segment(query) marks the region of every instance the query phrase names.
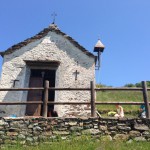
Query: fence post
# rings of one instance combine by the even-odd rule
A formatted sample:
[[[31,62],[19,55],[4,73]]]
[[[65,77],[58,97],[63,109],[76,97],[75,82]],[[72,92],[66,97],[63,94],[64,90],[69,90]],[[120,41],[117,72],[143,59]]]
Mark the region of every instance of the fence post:
[[[150,119],[150,109],[149,105],[148,98],[147,86],[146,81],[142,81],[143,95],[144,101],[146,112],[146,118]]]
[[[47,80],[45,81],[44,90],[44,95],[43,106],[43,110],[42,115],[43,117],[47,117],[47,113],[48,107],[47,102],[48,104],[48,97],[49,93],[48,95],[49,91],[48,89],[49,87],[49,81]]]
[[[95,102],[95,88],[94,90],[95,86],[93,81],[90,82],[91,94],[91,117],[95,117],[96,115]]]

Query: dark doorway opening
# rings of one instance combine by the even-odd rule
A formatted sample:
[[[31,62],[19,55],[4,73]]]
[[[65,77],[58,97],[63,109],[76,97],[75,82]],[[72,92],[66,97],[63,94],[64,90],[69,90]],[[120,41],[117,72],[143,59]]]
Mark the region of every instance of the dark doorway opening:
[[[29,87],[44,87],[45,81],[48,80],[50,85],[50,87],[55,87],[55,82],[56,70],[39,69],[31,69],[30,81],[29,82]],[[32,105],[27,105],[26,110],[26,115],[31,116],[41,116],[42,114],[42,106],[38,104],[34,104]],[[30,91],[28,92],[28,96],[27,100],[30,101],[39,101],[43,100],[44,96],[44,93],[41,91],[37,90],[35,91]],[[53,114],[54,110],[54,105],[49,105],[48,108],[48,116],[50,117],[52,117],[56,114]],[[55,97],[55,91],[49,91],[49,101],[54,101]]]

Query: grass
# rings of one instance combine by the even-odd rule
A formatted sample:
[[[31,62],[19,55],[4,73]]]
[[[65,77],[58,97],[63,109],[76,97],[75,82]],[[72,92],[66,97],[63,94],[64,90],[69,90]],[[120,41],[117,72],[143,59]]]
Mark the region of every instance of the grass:
[[[60,140],[56,142],[48,143],[48,142],[40,144],[41,145],[33,146],[28,146],[24,147],[20,145],[16,145],[12,147],[13,146],[5,146],[4,150],[130,150],[149,150],[150,144],[150,142],[140,142],[132,141],[131,143],[123,141],[101,141],[98,137],[97,139],[89,137],[90,136],[83,136],[81,137],[74,137],[69,140]]]
[[[99,91],[101,92],[97,92],[97,101],[112,102],[110,101],[115,102],[143,102],[143,96],[141,91]],[[133,116],[137,115],[138,111],[140,106],[138,105],[123,105],[124,111],[127,116],[133,115]],[[101,112],[102,114],[103,112],[105,116],[108,111],[116,111],[115,105],[97,105],[97,110]],[[150,96],[150,91],[149,94]]]

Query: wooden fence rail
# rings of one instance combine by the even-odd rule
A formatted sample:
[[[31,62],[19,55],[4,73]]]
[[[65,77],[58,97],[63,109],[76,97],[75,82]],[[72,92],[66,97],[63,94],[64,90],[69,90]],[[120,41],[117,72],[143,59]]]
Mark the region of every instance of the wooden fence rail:
[[[96,100],[95,105],[114,105],[118,104],[123,105],[140,105],[145,103],[143,102],[105,102],[97,101]],[[31,101],[29,102],[0,102],[0,105],[27,105],[31,104],[29,105],[36,104],[43,104],[43,101]],[[48,102],[47,105],[89,105],[92,103],[90,102]],[[150,106],[150,101],[149,104]]]
[[[98,91],[143,91],[143,88],[131,88],[133,87],[129,88],[114,88],[108,87],[110,88],[106,87],[101,87],[103,88],[96,88],[93,90]],[[36,90],[40,90],[44,91],[44,88],[43,87],[39,87],[37,88],[0,88],[0,91],[25,91]],[[83,91],[91,91],[91,88],[58,88],[50,87],[47,89],[57,91],[77,91],[75,90],[80,91],[80,90]],[[147,88],[147,91],[150,91],[150,88]]]
[[[43,105],[43,109],[42,114],[43,117],[47,117],[47,113],[48,105],[91,105],[91,116],[94,117],[95,117],[96,113],[96,109],[95,105],[114,105],[118,104],[125,105],[138,105],[145,104],[146,112],[146,117],[150,119],[150,106],[149,108],[150,103],[148,100],[148,92],[146,91],[150,91],[150,88],[147,88],[146,81],[142,81],[142,88],[113,88],[109,87],[95,88],[94,82],[92,80],[90,83],[90,88],[59,88],[49,87],[49,81],[45,81],[45,87],[41,87],[35,88],[36,87],[28,88],[0,88],[0,92],[3,91],[22,91],[39,90],[44,91],[44,99],[40,101],[36,101],[20,102],[0,102],[0,105],[26,105],[39,104]],[[95,93],[99,91],[141,91],[143,94],[143,102],[104,102],[96,101],[96,97]],[[89,91],[91,94],[91,101],[89,102],[51,102],[48,98],[48,93],[49,90],[56,91]]]

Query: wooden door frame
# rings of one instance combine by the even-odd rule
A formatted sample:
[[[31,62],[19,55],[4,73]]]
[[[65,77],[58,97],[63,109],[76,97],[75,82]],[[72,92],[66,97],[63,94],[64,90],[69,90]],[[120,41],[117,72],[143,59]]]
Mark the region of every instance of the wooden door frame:
[[[28,86],[30,81],[31,75],[31,70],[33,69],[42,70],[46,69],[44,70],[55,70],[56,71],[55,78],[55,82],[56,84],[57,76],[57,70],[60,64],[60,62],[58,61],[30,61],[26,60],[26,62],[25,60],[26,64],[30,70],[30,77],[28,79]],[[28,98],[28,93],[27,96]],[[55,97],[54,100],[55,102]]]
[[[31,68],[38,68],[36,69],[41,68],[47,69],[46,68],[48,69],[49,68],[53,69],[57,69],[60,64],[60,61],[37,61],[25,60],[26,65],[30,67]]]

